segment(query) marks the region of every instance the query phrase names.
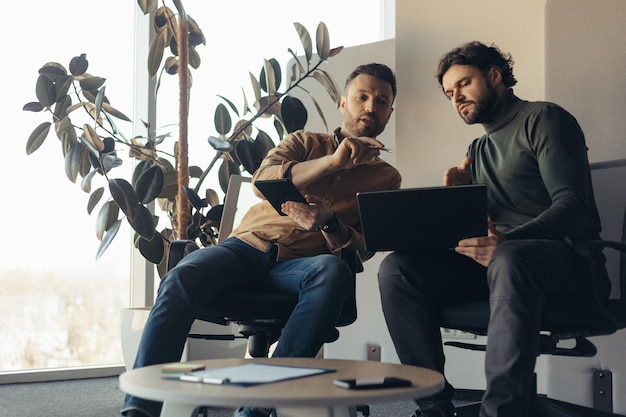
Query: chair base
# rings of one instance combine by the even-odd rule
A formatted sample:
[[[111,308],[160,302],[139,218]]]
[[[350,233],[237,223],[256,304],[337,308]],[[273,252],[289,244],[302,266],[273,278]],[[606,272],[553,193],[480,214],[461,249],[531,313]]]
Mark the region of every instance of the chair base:
[[[532,417],[626,417],[622,415],[564,402],[546,397],[542,396],[536,396],[533,402],[533,410],[531,414]],[[456,417],[477,417],[479,414],[480,402],[476,402],[456,407]]]

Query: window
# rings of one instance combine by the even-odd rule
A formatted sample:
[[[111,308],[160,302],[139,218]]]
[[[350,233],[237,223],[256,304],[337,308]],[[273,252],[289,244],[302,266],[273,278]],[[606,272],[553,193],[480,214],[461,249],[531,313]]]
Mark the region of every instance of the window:
[[[133,118],[133,81],[136,1],[110,0],[104,6],[78,0],[63,0],[59,2],[16,3],[14,16],[28,16],[24,19],[9,19],[1,28],[3,38],[14,40],[5,44],[5,56],[11,57],[3,66],[5,85],[0,105],[4,120],[4,161],[0,166],[0,181],[3,193],[1,209],[4,241],[0,266],[0,374],[29,371],[122,364],[119,330],[120,309],[130,306],[131,247],[130,228],[125,222],[128,240],[120,233],[101,259],[94,260],[99,243],[95,236],[95,214],[87,215],[87,195],[66,179],[56,136],[51,133],[42,147],[29,157],[24,150],[31,130],[48,118],[40,114],[22,111],[22,105],[34,100],[37,71],[44,62],[55,61],[67,66],[72,56],[87,53],[90,73],[106,77],[107,95],[120,111]],[[192,163],[200,164],[212,156],[206,138],[214,133],[211,123],[218,93],[230,97],[239,96],[240,87],[248,84],[248,70],[257,74],[264,58],[276,57],[283,65],[290,59],[287,48],[302,52],[293,22],[301,22],[314,37],[317,24],[323,20],[329,28],[332,46],[350,46],[392,37],[382,18],[392,1],[374,0],[320,0],[296,6],[289,0],[266,2],[234,0],[227,2],[185,1],[187,10],[205,32],[207,45],[198,48],[202,61],[200,68],[193,73],[194,85],[191,94],[190,132]],[[165,78],[158,97],[157,126],[177,123],[177,80]],[[119,125],[128,137],[132,135],[131,126]]]

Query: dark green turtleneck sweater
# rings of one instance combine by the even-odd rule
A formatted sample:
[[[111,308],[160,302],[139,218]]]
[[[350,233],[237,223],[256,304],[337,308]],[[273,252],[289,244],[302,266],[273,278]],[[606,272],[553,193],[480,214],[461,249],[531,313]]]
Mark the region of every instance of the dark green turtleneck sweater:
[[[494,224],[509,239],[561,239],[568,237],[574,240],[597,238],[601,228],[592,188],[584,134],[574,117],[556,104],[544,102],[531,102],[520,100],[509,89],[496,105],[492,122],[483,125],[487,134],[473,141],[467,153],[472,157],[472,182],[488,185],[488,210]]]

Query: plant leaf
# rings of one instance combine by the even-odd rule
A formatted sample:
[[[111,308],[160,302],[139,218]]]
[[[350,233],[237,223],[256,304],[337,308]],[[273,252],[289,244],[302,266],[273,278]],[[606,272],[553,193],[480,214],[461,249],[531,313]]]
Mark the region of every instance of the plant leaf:
[[[213,207],[214,207],[220,204],[220,200],[218,195],[216,191],[212,189],[207,189],[205,195],[205,199],[207,203],[208,206]]]
[[[75,143],[70,149],[65,158],[65,172],[67,177],[71,182],[75,183],[77,178],[81,163],[82,153],[83,147],[81,143]]]
[[[24,105],[22,110],[25,111],[40,112],[42,111],[44,107],[38,102],[29,102]]]
[[[106,232],[97,251],[96,256],[96,260],[98,260],[106,250],[116,235],[118,231],[121,224],[121,219],[116,221],[114,225],[110,228]]]
[[[51,106],[56,100],[56,88],[52,80],[46,76],[40,75],[37,80],[36,85],[36,95],[38,100],[42,106],[47,107]]]
[[[226,135],[230,131],[232,127],[232,121],[228,110],[224,104],[219,103],[215,110],[214,117],[214,121],[215,127],[217,132],[222,135]]]
[[[177,181],[177,171],[166,171],[164,177],[164,183],[162,191],[158,197],[167,199],[176,197],[178,188]]]
[[[96,235],[99,240],[102,240],[106,231],[113,227],[118,220],[119,208],[114,201],[107,201],[101,208],[98,214],[96,221]]]
[[[336,105],[339,106],[341,99],[341,92],[333,78],[325,71],[317,70],[312,75],[315,80],[316,80],[324,87],[331,98]]]
[[[233,148],[231,143],[221,138],[213,136],[209,136],[208,141],[209,144],[217,151],[226,152],[230,152]]]
[[[76,56],[71,59],[69,67],[70,73],[75,76],[79,76],[84,74],[88,68],[88,62],[86,58],[86,54],[81,54],[80,56]]]
[[[298,98],[291,96],[284,96],[281,106],[281,117],[288,133],[303,129],[307,122],[308,114],[304,105]]]
[[[247,140],[243,140],[238,142],[235,146],[235,150],[238,157],[244,167],[249,173],[253,173],[257,170],[261,163],[263,159],[264,155],[261,148],[253,142]]]
[[[115,108],[110,105],[109,103],[103,102],[102,105],[102,109],[112,116],[124,121],[131,122],[132,120],[127,116]]]
[[[35,151],[42,145],[48,134],[51,124],[50,122],[43,122],[33,130],[29,137],[27,141],[26,151],[27,155],[31,154]]]
[[[166,48],[167,27],[166,27],[159,30],[155,36],[150,46],[148,60],[148,71],[151,77],[155,76],[161,64],[163,57],[165,46]]]
[[[97,204],[100,200],[104,193],[104,187],[100,187],[94,191],[90,196],[88,201],[87,210],[88,214],[91,214],[93,210]]]
[[[146,204],[152,201],[159,196],[163,188],[164,180],[164,175],[162,169],[157,166],[153,166],[141,174],[134,187],[140,202]]]
[[[165,250],[165,245],[164,240],[161,234],[157,232],[155,232],[151,240],[139,239],[137,243],[137,247],[140,252],[144,258],[150,262],[155,264],[159,264],[164,258]]]
[[[196,192],[192,189],[188,187],[183,187],[183,190],[191,205],[198,211],[199,211],[205,206],[202,200]]]
[[[235,174],[236,175],[240,174],[239,166],[230,159],[224,157],[223,162],[218,171],[218,178],[220,187],[225,194],[227,192],[229,180],[231,175]]]
[[[83,179],[81,182],[81,188],[84,192],[89,193],[91,192],[91,181],[97,172],[97,170],[93,169],[95,170],[91,170],[85,175],[84,175]]]
[[[302,45],[304,49],[304,52],[308,63],[310,63],[312,56],[312,43],[310,35],[306,28],[298,22],[294,22],[293,24],[299,36]]]
[[[141,205],[137,205],[138,209],[136,215],[131,217],[127,215],[127,219],[132,228],[144,239],[150,240],[153,238],[154,234],[158,234],[155,229],[154,217],[147,207]]]
[[[325,60],[329,57],[330,53],[330,42],[328,28],[324,22],[319,22],[316,33],[316,42],[317,52],[320,59]]]
[[[141,206],[138,198],[131,184],[127,180],[119,178],[109,180],[109,189],[114,200],[125,215],[129,218],[135,218],[138,214]]]

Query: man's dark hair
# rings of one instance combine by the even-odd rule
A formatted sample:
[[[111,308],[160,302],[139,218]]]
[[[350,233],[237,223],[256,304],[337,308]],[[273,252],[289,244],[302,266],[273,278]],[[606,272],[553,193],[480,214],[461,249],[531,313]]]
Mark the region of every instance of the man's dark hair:
[[[386,65],[378,63],[370,63],[368,64],[360,65],[346,78],[345,87],[346,91],[352,81],[358,76],[362,74],[372,76],[387,82],[391,85],[393,97],[392,98],[392,102],[395,98],[397,93],[396,78],[394,72]]]
[[[495,66],[499,69],[502,75],[502,80],[504,85],[509,88],[515,85],[517,81],[513,75],[513,61],[511,55],[503,53],[494,45],[489,46],[477,41],[473,41],[465,44],[450,51],[441,58],[438,65],[436,73],[436,77],[440,85],[442,85],[442,78],[452,65],[466,65],[475,67],[486,75],[490,68]]]

